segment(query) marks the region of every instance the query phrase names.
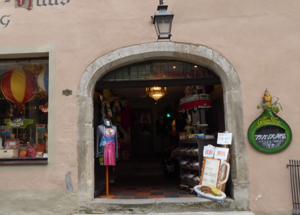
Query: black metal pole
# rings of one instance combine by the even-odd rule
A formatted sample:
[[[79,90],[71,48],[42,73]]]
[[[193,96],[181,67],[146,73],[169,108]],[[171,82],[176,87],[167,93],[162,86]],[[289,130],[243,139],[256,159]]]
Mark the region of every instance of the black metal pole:
[[[299,189],[300,189],[299,185],[300,187],[299,182],[299,176],[300,178],[299,169],[299,162],[297,159],[297,167],[296,165],[297,172],[296,179],[297,177],[296,182],[296,187],[297,199],[296,206],[297,210],[297,214],[299,214],[300,211],[299,202],[300,204],[299,199],[300,201],[299,196]]]

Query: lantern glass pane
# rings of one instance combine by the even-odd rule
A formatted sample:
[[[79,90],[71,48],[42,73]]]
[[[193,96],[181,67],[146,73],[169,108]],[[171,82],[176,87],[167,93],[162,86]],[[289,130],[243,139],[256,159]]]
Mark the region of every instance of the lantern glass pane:
[[[172,17],[170,16],[162,16],[157,18],[157,24],[158,32],[161,34],[167,34],[171,33],[171,25]]]

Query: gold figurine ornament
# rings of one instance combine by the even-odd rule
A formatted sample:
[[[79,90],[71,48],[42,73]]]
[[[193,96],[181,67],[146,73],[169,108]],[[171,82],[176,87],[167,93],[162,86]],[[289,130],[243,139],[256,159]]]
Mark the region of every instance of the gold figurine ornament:
[[[282,111],[282,107],[280,103],[278,103],[279,99],[278,97],[272,97],[268,91],[266,88],[263,98],[262,96],[263,102],[259,105],[257,107],[258,110],[261,106],[264,110],[271,109],[272,109],[272,110],[276,115],[280,110],[281,108]],[[277,99],[273,104],[272,102],[272,98],[276,98]],[[280,109],[278,108],[280,107]]]

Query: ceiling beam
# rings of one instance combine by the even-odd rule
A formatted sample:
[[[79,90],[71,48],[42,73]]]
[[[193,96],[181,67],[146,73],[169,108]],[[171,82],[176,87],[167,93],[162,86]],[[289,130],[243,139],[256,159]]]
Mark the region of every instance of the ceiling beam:
[[[98,81],[96,84],[96,90],[100,89],[104,89],[125,88],[140,88],[144,87],[161,86],[184,86],[205,85],[210,85],[221,84],[220,78],[218,77],[208,77],[204,78],[194,78],[174,79],[168,79],[148,80],[144,80],[124,81]]]

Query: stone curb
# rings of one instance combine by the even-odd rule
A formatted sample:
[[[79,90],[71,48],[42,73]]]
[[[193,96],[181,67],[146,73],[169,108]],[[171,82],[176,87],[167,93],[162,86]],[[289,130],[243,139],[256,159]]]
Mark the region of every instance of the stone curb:
[[[249,211],[231,211],[227,212],[192,212],[174,213],[155,213],[139,214],[133,214],[135,215],[256,215],[253,212]],[[134,213],[117,213],[119,214],[114,213],[108,215],[121,215],[128,214],[132,214]],[[104,215],[102,214],[93,214],[96,215]],[[79,214],[73,214],[76,215],[81,215]]]

